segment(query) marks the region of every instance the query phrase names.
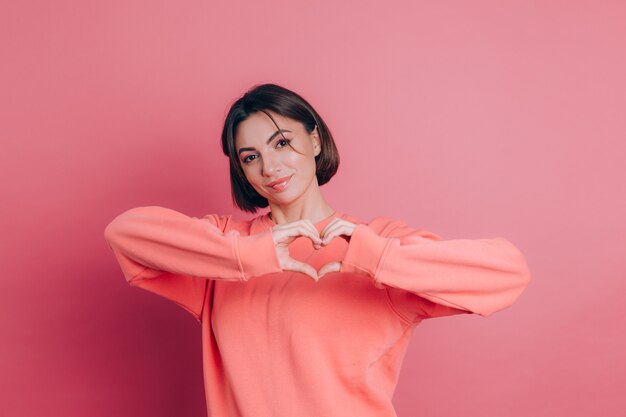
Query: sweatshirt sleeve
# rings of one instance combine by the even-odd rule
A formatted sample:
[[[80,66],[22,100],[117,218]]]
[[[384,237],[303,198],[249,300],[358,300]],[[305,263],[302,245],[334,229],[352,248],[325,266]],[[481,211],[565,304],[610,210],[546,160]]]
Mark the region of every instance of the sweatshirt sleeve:
[[[274,272],[281,272],[271,230],[267,230],[255,235],[242,235],[238,230],[224,231],[227,217],[212,214],[199,218],[187,216],[171,209],[155,206],[133,208],[119,215],[105,227],[104,236],[115,256],[128,283],[132,286],[138,286],[166,297],[175,301],[198,318],[202,310],[209,279],[245,282],[254,277]]]
[[[431,232],[413,229],[401,221],[394,221],[384,228],[385,233],[377,232],[378,228],[374,223],[357,225],[352,235],[340,271],[369,274],[378,288],[390,287],[408,292],[414,302],[413,315],[423,318],[435,317],[466,312],[487,316],[512,305],[530,282],[530,272],[524,256],[512,243],[501,237],[486,239],[455,239],[445,240]]]

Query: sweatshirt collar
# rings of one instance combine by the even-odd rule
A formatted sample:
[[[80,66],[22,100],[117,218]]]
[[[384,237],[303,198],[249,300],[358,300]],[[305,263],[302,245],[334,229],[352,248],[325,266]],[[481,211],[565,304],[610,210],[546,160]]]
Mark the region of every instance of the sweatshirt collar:
[[[344,214],[339,212],[335,210],[333,213],[320,221],[314,224],[317,230],[321,231],[334,217],[343,218]],[[277,225],[269,216],[270,211],[261,216],[261,221],[266,227],[270,229]]]

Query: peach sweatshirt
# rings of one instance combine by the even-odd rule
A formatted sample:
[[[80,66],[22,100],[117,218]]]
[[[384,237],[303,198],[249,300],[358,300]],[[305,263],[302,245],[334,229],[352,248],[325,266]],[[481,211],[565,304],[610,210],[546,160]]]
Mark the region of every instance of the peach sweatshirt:
[[[268,213],[247,221],[236,220],[230,215],[209,214],[201,218],[191,217],[167,208],[149,206],[130,209],[116,217],[106,228],[104,234],[129,284],[155,293],[174,301],[194,316],[202,326],[203,366],[208,417],[332,417],[336,416],[383,417],[396,416],[391,400],[412,330],[424,319],[459,314],[489,315],[512,305],[529,283],[530,274],[524,255],[505,238],[444,240],[432,232],[412,229],[405,222],[378,216],[367,224],[349,215],[336,212],[315,225],[320,232],[333,217],[340,217],[357,224],[350,241],[337,237],[327,246],[315,251],[309,238],[299,236],[289,247],[291,257],[311,264],[316,269],[331,261],[342,261],[341,271],[327,274],[318,283],[302,273],[280,270],[271,231],[274,224]]]

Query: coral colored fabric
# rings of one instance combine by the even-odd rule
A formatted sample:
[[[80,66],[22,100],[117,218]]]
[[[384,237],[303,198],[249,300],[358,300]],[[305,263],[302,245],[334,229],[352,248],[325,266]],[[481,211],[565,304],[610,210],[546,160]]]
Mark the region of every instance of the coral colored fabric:
[[[330,261],[342,261],[341,271],[327,274],[318,282],[301,273],[280,270],[271,229],[275,225],[267,213],[246,221],[236,220],[230,215],[209,214],[201,218],[190,217],[165,207],[148,206],[130,209],[115,218],[105,229],[105,236],[129,284],[156,293],[177,303],[195,317],[202,327],[205,391],[209,417],[293,417],[347,416],[374,417],[396,416],[391,400],[411,333],[423,319],[459,314],[489,315],[512,305],[529,283],[530,273],[524,257],[512,243],[502,238],[445,240],[431,232],[416,230],[401,221],[381,216],[366,223],[347,214],[336,212],[315,225],[319,232],[336,216],[358,224],[348,242],[339,236],[327,246],[315,251],[309,238],[299,236],[289,247],[291,256],[319,268]]]

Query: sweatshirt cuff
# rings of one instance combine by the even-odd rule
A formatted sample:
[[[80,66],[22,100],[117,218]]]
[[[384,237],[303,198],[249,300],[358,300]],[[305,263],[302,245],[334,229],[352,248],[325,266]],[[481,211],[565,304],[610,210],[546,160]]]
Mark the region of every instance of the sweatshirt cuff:
[[[235,238],[235,246],[236,256],[239,260],[241,272],[241,281],[247,281],[253,277],[276,272],[282,272],[279,261],[277,257],[276,249],[271,230],[267,230],[260,233],[244,236],[238,234]]]
[[[379,281],[380,269],[390,244],[393,238],[382,237],[366,224],[357,224],[351,236],[347,251],[341,264],[340,272],[358,273],[370,275],[374,281],[374,285],[379,288],[384,288],[383,284]]]

